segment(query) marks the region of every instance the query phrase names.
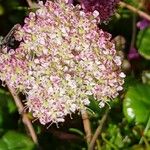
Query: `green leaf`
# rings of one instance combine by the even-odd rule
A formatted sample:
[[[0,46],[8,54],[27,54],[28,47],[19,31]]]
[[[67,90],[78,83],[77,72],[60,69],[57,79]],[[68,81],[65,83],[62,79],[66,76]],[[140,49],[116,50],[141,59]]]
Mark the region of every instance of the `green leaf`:
[[[3,124],[4,116],[2,109],[0,107],[0,128],[1,128]]]
[[[147,149],[142,145],[134,145],[133,147],[128,150],[149,150]]]
[[[14,102],[12,97],[9,92],[6,91],[2,89],[0,89],[0,106],[4,108],[4,107],[8,109],[8,111],[10,114],[15,112],[16,110],[17,112],[17,108]]]
[[[123,102],[123,111],[126,118],[129,122],[131,122],[135,121],[135,123],[146,123],[149,117],[150,113],[150,85],[142,84],[137,84],[133,87],[130,87],[127,92],[125,96],[125,98]]]
[[[4,9],[2,5],[0,3],[0,16],[4,14]]]
[[[144,84],[150,84],[150,71],[149,70],[147,71],[143,71],[142,74],[142,80]]]
[[[20,133],[18,133],[14,131],[9,131],[5,134],[4,135],[0,141],[0,150],[8,150],[6,149],[11,150],[33,150],[35,147],[34,143],[26,136]]]
[[[12,98],[12,97],[9,92],[6,91],[0,88],[0,128],[6,128],[10,127],[8,128],[12,127],[13,123],[14,119],[12,118],[14,113],[17,111],[17,108]],[[12,124],[8,123],[10,122],[13,122]]]
[[[72,132],[76,133],[81,136],[84,137],[84,133],[78,129],[74,128],[69,128],[69,131]]]
[[[1,139],[0,142],[0,150],[9,150],[6,143]]]
[[[146,135],[149,139],[150,137],[150,129],[146,132],[145,137]]]
[[[99,102],[91,96],[89,98],[90,101],[90,105],[88,107],[91,112],[92,114],[93,112],[93,116],[100,114],[101,114],[102,110],[99,106]],[[94,113],[95,113],[95,114],[94,115]]]
[[[150,28],[146,28],[146,29],[139,31],[137,38],[137,47],[139,52],[144,58],[149,59],[150,59]]]
[[[110,136],[109,142],[110,142],[117,146],[118,148],[122,148],[124,146],[123,139],[122,134],[121,136],[120,129],[116,126],[118,125],[113,124],[109,124],[108,131],[108,132]]]

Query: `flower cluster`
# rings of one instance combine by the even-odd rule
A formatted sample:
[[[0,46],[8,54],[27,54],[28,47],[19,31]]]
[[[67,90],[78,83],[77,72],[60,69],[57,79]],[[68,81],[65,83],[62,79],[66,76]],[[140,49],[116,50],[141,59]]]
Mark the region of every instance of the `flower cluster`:
[[[18,91],[26,94],[26,104],[28,107],[30,112],[32,112],[34,117],[39,119],[42,124],[64,122],[64,117],[68,114],[74,113],[76,111],[85,110],[89,103],[88,95],[93,95],[99,102],[101,108],[105,103],[118,95],[118,91],[122,90],[123,78],[126,76],[121,71],[121,62],[120,57],[116,55],[115,45],[110,41],[111,35],[99,29],[96,24],[98,20],[97,17],[97,12],[91,13],[86,13],[80,10],[79,6],[66,5],[62,0],[56,2],[47,1],[44,5],[41,1],[39,4],[39,8],[35,13],[31,12],[28,17],[25,18],[24,25],[19,27],[15,34],[16,40],[20,41],[19,47],[14,50],[13,49],[9,49],[8,53],[0,54],[0,80],[5,81]],[[5,50],[2,51],[7,51],[7,46]]]
[[[99,13],[99,18],[100,16],[101,21],[107,21],[114,13],[116,6],[119,2],[121,0],[80,0],[82,5],[82,8],[87,12],[94,12],[96,9]]]

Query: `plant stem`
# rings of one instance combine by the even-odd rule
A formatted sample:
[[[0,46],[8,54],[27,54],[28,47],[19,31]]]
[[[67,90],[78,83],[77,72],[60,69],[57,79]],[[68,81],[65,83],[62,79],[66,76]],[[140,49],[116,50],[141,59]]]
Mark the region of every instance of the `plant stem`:
[[[99,140],[97,138],[96,142],[97,146],[97,150],[101,150],[101,146]]]
[[[31,1],[33,0],[26,0],[28,4],[28,5],[31,9],[34,8],[38,8],[38,7],[37,3],[33,2]]]
[[[99,125],[96,130],[90,143],[89,146],[88,150],[93,150],[94,148],[95,143],[98,137],[102,130],[104,124],[108,115],[109,109],[107,109],[100,122]]]
[[[149,15],[146,13],[128,4],[124,2],[119,2],[119,5],[122,7],[124,7],[132,11],[132,12],[136,13],[141,17],[146,19],[150,21],[150,15]]]
[[[28,117],[26,113],[24,113],[24,107],[18,95],[16,94],[15,89],[13,89],[6,81],[6,84],[11,94],[12,95],[18,109],[19,114],[22,116],[22,120],[23,122],[26,126],[29,132],[31,137],[34,142],[34,143],[38,145],[38,141],[37,136],[35,132],[31,122]]]
[[[130,51],[133,47],[134,48],[136,36],[136,14],[133,14],[132,27],[132,37],[130,47]]]
[[[146,134],[150,127],[150,115],[146,126],[144,130],[143,135],[140,140],[139,143],[140,144],[142,144],[143,140],[143,136]]]
[[[88,144],[90,143],[92,135],[90,123],[88,114],[85,110],[81,112],[83,122],[84,130],[86,135],[86,139]]]
[[[32,8],[34,4],[33,3],[31,0],[26,0],[30,8]]]
[[[106,139],[104,134],[102,134],[102,139],[111,147],[115,150],[118,150],[118,148],[112,143]]]

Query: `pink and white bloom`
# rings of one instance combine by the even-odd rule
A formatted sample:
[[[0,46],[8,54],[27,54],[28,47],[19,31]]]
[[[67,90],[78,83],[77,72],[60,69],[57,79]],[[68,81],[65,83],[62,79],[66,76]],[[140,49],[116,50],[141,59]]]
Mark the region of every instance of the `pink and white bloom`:
[[[39,4],[39,9],[35,12],[30,13],[28,17],[25,18],[24,25],[19,27],[15,34],[16,40],[20,41],[19,47],[12,53],[0,54],[0,78],[2,81],[6,81],[17,90],[26,94],[26,104],[28,107],[30,112],[32,112],[34,117],[39,119],[42,124],[63,122],[66,115],[79,111],[85,110],[89,103],[88,96],[92,94],[99,103],[100,107],[103,107],[110,100],[117,96],[119,91],[121,90],[125,75],[121,71],[121,64],[120,57],[116,55],[115,45],[110,41],[111,35],[99,29],[97,25],[98,21],[96,18],[99,14],[97,12],[91,13],[83,13],[78,6],[68,5],[62,0],[58,0],[58,2],[47,1],[44,5],[41,1]],[[95,23],[91,22],[94,20]]]

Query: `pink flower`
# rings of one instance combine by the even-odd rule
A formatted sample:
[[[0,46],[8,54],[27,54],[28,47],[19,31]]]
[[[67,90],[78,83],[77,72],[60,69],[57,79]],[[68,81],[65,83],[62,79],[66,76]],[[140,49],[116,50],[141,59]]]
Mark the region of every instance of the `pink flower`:
[[[99,16],[101,21],[107,21],[113,14],[116,8],[116,6],[119,2],[121,0],[80,0],[82,5],[82,8],[87,12],[94,12],[95,14],[95,11],[97,15],[95,16]],[[97,13],[98,12],[100,13]]]
[[[106,102],[118,95],[118,91],[122,90],[122,85],[124,81],[124,75],[121,71],[121,64],[120,57],[116,55],[115,45],[110,41],[111,35],[99,29],[97,25],[98,21],[97,16],[98,12],[92,13],[83,13],[78,6],[68,5],[62,0],[58,0],[58,2],[54,2],[48,1],[44,4],[39,1],[39,9],[34,13],[30,13],[29,15],[25,20],[23,27],[19,27],[15,34],[16,40],[20,41],[19,47],[10,53],[0,54],[0,79],[3,81],[7,80],[7,82],[13,86],[17,90],[26,94],[26,104],[28,107],[30,112],[32,112],[34,117],[39,119],[42,124],[63,122],[66,115],[79,111],[85,110],[89,103],[88,96],[92,95],[100,102],[100,107],[104,106]]]

